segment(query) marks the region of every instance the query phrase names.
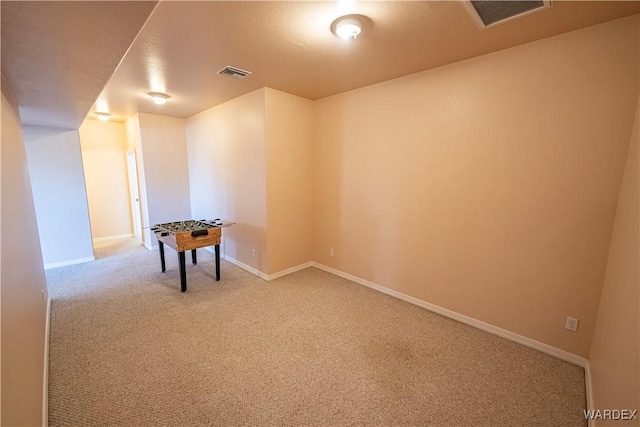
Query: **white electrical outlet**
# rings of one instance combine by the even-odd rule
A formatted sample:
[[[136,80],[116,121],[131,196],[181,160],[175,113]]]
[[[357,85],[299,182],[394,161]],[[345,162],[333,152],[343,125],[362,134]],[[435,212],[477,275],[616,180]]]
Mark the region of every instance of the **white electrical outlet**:
[[[256,249],[252,249],[252,255],[255,259],[256,255]]]
[[[330,256],[331,256],[333,257],[335,253],[334,254],[334,249],[332,248],[330,248],[329,252]]]
[[[567,317],[566,320],[565,328],[568,330],[572,331],[577,332],[578,329],[579,319],[574,318],[570,317]]]

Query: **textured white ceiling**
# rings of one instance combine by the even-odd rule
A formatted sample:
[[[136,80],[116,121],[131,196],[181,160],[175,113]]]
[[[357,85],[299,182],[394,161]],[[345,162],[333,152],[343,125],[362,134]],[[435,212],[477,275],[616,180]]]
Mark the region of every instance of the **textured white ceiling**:
[[[55,2],[19,1],[13,2],[1,1],[1,71],[19,104],[22,123],[68,128],[77,128],[81,123],[154,8],[158,2],[75,2],[67,1]]]
[[[640,3],[633,1],[556,1],[551,8],[483,30],[478,29],[460,1],[323,1],[257,1],[159,2],[137,38],[134,38],[155,4],[142,2],[52,2],[36,3],[2,2],[2,71],[16,94],[25,121],[77,124],[89,113],[108,110],[115,120],[125,120],[138,111],[181,117],[189,116],[258,88],[266,86],[311,99],[316,99],[588,26],[638,13]],[[330,25],[338,16],[360,13],[368,18],[366,28],[357,40],[346,42],[331,34]],[[226,64],[253,72],[247,79],[238,80],[216,74]],[[171,97],[165,106],[155,106],[146,93],[152,91],[167,92]],[[104,86],[116,66],[117,70]]]

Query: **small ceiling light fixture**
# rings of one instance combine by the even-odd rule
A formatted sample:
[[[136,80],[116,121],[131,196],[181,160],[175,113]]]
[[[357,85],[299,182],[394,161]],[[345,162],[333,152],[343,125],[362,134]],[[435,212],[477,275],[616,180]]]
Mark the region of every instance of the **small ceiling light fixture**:
[[[360,20],[353,16],[345,16],[339,18],[335,20],[332,26],[333,32],[339,37],[345,40],[349,40],[354,39],[361,33],[362,25]]]
[[[152,99],[155,104],[160,105],[164,105],[169,97],[168,95],[161,93],[156,92],[152,92],[148,94],[150,95]]]
[[[96,112],[95,115],[96,116],[98,120],[104,121],[108,121],[110,119],[111,115],[108,113],[100,112]]]

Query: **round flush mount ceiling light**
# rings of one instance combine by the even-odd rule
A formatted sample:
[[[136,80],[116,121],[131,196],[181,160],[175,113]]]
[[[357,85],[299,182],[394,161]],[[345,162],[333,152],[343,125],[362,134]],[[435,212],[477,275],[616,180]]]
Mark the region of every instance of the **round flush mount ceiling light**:
[[[361,33],[363,26],[367,19],[366,17],[359,15],[348,15],[337,18],[332,24],[331,29],[333,33],[344,40],[351,40],[356,38]]]
[[[110,119],[111,115],[108,113],[100,112],[96,112],[95,115],[96,116],[98,120],[104,121],[108,121]]]
[[[160,105],[164,105],[169,97],[168,95],[161,93],[156,92],[152,92],[148,94],[150,95],[152,99],[155,104]]]

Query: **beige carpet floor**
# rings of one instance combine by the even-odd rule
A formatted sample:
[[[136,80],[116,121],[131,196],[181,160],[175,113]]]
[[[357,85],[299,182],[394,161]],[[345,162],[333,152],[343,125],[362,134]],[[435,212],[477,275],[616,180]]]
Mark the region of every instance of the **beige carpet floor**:
[[[586,426],[582,412],[585,405],[584,369],[430,312],[312,267],[268,283],[223,260],[221,282],[215,282],[213,255],[200,249],[198,265],[192,266],[187,256],[188,292],[180,293],[176,253],[167,248],[167,273],[161,273],[157,251],[148,251],[132,239],[104,244],[96,250],[96,262],[48,270],[47,278],[52,300],[50,342],[49,395],[49,424],[55,426],[416,426]]]

